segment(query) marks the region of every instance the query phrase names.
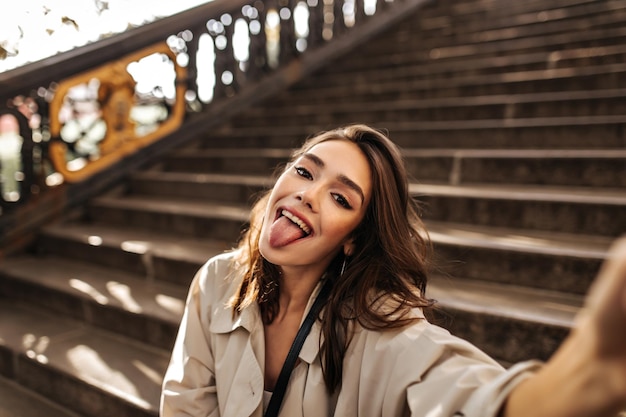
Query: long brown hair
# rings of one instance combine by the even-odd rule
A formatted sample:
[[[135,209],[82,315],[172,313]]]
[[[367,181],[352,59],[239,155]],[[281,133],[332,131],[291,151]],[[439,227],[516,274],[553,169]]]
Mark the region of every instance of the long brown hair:
[[[382,132],[361,123],[321,133],[307,140],[301,148],[292,154],[292,162],[316,145],[329,140],[345,140],[355,143],[367,158],[372,172],[372,197],[363,220],[353,232],[355,249],[348,259],[341,251],[328,267],[327,276],[334,281],[328,301],[321,318],[323,339],[320,352],[327,389],[332,392],[341,384],[343,359],[351,338],[353,326],[358,324],[367,329],[378,330],[403,327],[419,319],[409,313],[413,308],[430,308],[434,303],[425,297],[428,265],[431,255],[431,245],[425,228],[420,218],[417,203],[409,194],[407,174],[399,148]],[[278,312],[279,268],[265,260],[259,252],[259,237],[269,193],[267,193],[253,206],[249,226],[242,236],[237,261],[245,276],[238,291],[231,300],[234,315],[256,301],[259,306],[264,323],[271,323]]]

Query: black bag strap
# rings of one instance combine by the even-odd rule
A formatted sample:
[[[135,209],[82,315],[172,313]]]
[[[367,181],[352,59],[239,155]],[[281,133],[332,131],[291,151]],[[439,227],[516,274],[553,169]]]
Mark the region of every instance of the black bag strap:
[[[327,279],[320,291],[306,317],[299,329],[286,358],[280,372],[266,411],[263,417],[277,417],[280,409],[287,385],[296,360],[303,345],[320,311],[327,299],[331,288],[330,279]]]

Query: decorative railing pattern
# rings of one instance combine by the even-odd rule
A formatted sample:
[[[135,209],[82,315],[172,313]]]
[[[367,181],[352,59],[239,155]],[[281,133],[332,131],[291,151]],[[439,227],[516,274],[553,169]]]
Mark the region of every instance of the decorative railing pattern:
[[[82,181],[97,172],[116,163],[119,159],[178,129],[185,115],[186,67],[176,64],[177,55],[164,43],[139,51],[116,61],[63,80],[55,89],[50,105],[49,132],[53,140],[49,145],[49,158],[57,172],[66,181],[73,182]],[[141,76],[134,75],[143,70],[143,81]]]
[[[384,11],[408,3],[423,3],[417,0],[219,0],[84,47],[0,75],[0,203],[4,212],[59,184],[84,181],[96,173],[113,165],[128,155],[172,133],[194,113],[210,112],[212,107],[234,97],[290,62],[355,28]]]

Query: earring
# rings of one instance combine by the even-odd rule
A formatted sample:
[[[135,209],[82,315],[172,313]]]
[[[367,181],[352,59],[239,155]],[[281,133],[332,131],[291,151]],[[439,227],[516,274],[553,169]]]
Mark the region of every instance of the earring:
[[[343,276],[344,272],[345,272],[348,256],[344,256],[344,257],[341,268],[340,273],[340,277]]]

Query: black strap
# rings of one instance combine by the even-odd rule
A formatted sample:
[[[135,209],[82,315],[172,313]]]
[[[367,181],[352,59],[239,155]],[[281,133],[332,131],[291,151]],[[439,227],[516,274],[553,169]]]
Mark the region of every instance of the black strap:
[[[327,279],[320,291],[306,317],[298,331],[282,367],[275,386],[266,411],[263,417],[277,417],[280,409],[287,385],[296,360],[303,345],[322,307],[325,303],[331,288],[330,279]]]

